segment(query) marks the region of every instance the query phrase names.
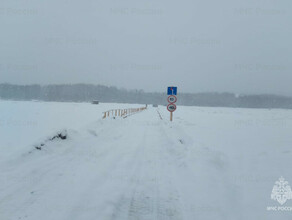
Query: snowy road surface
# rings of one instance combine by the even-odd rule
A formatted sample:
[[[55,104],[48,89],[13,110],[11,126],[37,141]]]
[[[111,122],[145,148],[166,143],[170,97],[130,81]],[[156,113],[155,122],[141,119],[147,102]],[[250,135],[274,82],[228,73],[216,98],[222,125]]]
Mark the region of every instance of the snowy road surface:
[[[21,147],[22,151],[12,157],[0,159],[0,220],[26,219],[31,220],[115,220],[148,220],[237,219],[291,219],[292,212],[282,212],[274,213],[266,211],[266,206],[276,206],[276,202],[270,199],[271,190],[276,180],[282,175],[292,183],[291,166],[291,127],[292,112],[281,110],[270,111],[263,110],[181,107],[183,110],[177,112],[174,123],[168,122],[168,114],[164,107],[152,108],[124,119],[115,119],[99,120],[95,118],[78,128],[67,128],[69,138],[65,140],[55,140],[46,143],[41,150],[36,150],[32,146]],[[1,151],[6,152],[5,143],[1,143]],[[292,202],[288,201],[286,205],[292,207]],[[31,143],[36,140],[31,136]],[[15,150],[12,151],[9,155],[15,154]]]

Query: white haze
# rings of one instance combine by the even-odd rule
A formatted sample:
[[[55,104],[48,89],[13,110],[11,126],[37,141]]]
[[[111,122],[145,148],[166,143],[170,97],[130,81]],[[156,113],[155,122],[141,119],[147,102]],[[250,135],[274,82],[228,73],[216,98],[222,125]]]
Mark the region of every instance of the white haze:
[[[90,0],[52,0],[48,1],[30,0],[1,0],[0,7],[0,83],[33,84],[88,83],[110,85],[132,89],[143,89],[147,91],[164,91],[166,86],[173,84],[179,87],[182,92],[205,92],[210,91],[244,93],[268,93],[292,95],[291,78],[291,61],[292,18],[291,14],[292,4],[290,0],[264,0],[228,1],[192,0],[178,1],[138,1],[130,0],[120,1],[110,0],[106,1]]]

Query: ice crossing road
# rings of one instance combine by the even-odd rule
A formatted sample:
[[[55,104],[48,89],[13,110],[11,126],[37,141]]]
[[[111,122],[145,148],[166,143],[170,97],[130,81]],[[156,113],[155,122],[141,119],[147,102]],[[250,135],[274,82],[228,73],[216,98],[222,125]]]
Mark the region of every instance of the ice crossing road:
[[[195,217],[190,206],[190,197],[196,198],[196,195],[184,194],[181,182],[195,186],[190,177],[196,174],[188,172],[186,159],[188,148],[188,142],[192,145],[192,139],[179,130],[175,131],[168,122],[162,120],[161,113],[154,108],[124,119],[112,119],[100,121],[81,133],[69,131],[71,139],[61,143],[53,143],[45,147],[43,151],[35,151],[26,157],[26,170],[18,169],[19,175],[24,179],[20,182],[8,187],[5,197],[1,201],[2,211],[13,219],[66,219],[71,220],[78,219],[152,219],[171,220],[189,219],[190,216]],[[19,198],[11,199],[16,192]],[[180,169],[185,169],[185,173],[180,173]],[[184,200],[184,196],[188,196],[188,200]],[[193,189],[189,189],[191,194]]]
[[[68,130],[69,139],[62,141],[53,141],[45,145],[41,151],[34,150],[7,162],[1,162],[0,219],[7,220],[25,219],[34,220],[97,220],[145,220],[240,219],[249,214],[242,214],[241,207],[246,207],[242,188],[234,180],[234,172],[231,168],[229,154],[210,148],[195,131],[191,133],[187,128],[194,125],[178,117],[172,124],[168,120],[169,114],[158,108],[150,108],[145,111],[123,119],[109,119],[96,121],[80,130]],[[211,128],[208,136],[212,136]],[[205,128],[198,126],[201,131]]]

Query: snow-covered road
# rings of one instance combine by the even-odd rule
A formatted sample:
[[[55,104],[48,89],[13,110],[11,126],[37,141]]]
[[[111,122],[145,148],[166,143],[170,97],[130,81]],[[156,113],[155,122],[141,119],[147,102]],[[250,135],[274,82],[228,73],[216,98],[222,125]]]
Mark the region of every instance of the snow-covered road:
[[[12,159],[1,161],[0,208],[0,219],[7,220],[25,219],[34,220],[97,220],[133,220],[139,219],[143,220],[168,219],[178,220],[205,219],[256,219],[261,216],[272,220],[276,214],[266,212],[265,208],[272,202],[269,198],[272,187],[277,179],[259,179],[258,183],[252,181],[248,182],[243,175],[239,181],[240,174],[246,173],[237,169],[243,164],[237,164],[238,156],[233,158],[234,152],[228,153],[221,150],[216,150],[209,145],[207,139],[202,144],[201,134],[189,130],[190,125],[183,121],[182,115],[173,123],[168,122],[167,113],[160,108],[150,108],[145,111],[131,116],[125,119],[114,119],[98,120],[80,129],[68,129],[69,139],[48,142],[41,150],[33,150]],[[283,213],[277,213],[279,219],[288,219],[291,214]],[[284,173],[289,170],[281,167],[272,170],[272,175],[281,169]],[[260,178],[269,176],[266,171],[260,172]],[[266,164],[267,159],[261,158],[262,163]],[[250,207],[254,209],[252,213],[248,212]],[[251,195],[244,195],[247,191]],[[251,155],[250,161],[254,160]]]

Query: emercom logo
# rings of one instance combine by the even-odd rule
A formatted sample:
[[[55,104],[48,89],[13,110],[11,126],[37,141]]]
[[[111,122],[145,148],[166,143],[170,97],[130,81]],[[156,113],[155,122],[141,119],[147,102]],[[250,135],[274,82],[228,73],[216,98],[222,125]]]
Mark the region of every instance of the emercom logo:
[[[288,181],[284,181],[286,180],[282,177],[279,177],[281,178],[277,181],[276,182],[273,188],[271,196],[271,199],[278,201],[281,205],[285,204],[287,200],[292,199],[292,192],[290,187]]]
[[[271,194],[271,199],[277,201],[281,206],[279,206],[267,207],[267,210],[270,211],[292,211],[292,207],[285,207],[283,206],[288,200],[292,199],[292,193],[291,188],[288,182],[282,177],[280,177],[278,181],[276,181]]]

